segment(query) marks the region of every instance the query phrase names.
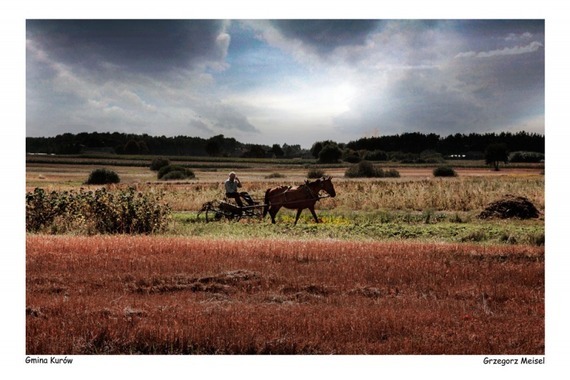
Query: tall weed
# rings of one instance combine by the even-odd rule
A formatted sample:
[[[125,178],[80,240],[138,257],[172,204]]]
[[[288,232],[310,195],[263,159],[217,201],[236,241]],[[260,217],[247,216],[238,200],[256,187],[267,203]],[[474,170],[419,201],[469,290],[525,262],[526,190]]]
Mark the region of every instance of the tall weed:
[[[162,194],[157,194],[150,192],[140,192],[131,187],[124,190],[111,191],[101,188],[94,191],[87,191],[83,189],[59,192],[55,191],[48,193],[40,187],[26,194],[26,231],[31,232],[60,233],[70,232],[81,233],[125,233],[130,234],[151,233],[163,230],[167,223],[170,213],[170,207],[162,201]]]

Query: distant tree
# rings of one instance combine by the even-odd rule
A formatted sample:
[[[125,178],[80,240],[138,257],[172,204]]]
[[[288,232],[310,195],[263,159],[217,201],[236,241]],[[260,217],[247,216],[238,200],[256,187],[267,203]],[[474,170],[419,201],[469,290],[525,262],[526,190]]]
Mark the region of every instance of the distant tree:
[[[319,154],[323,147],[323,142],[322,142],[318,141],[320,142],[315,142],[312,146],[310,150],[311,153],[314,158],[318,158],[319,156]]]
[[[210,139],[206,143],[205,147],[206,153],[210,156],[214,157],[219,155],[221,151],[221,145],[219,141]]]
[[[331,143],[324,146],[320,151],[318,157],[318,163],[337,163],[342,156],[342,152],[340,148],[335,143]]]
[[[301,146],[297,144],[298,145],[289,145],[285,143],[286,144],[283,144],[282,148],[284,152],[284,156],[288,158],[297,157],[301,156],[303,154]]]
[[[375,150],[373,151],[364,151],[366,152],[364,155],[364,159],[370,161],[387,161],[388,159],[388,154],[385,152],[381,150]]]
[[[128,154],[148,154],[148,148],[145,142],[143,141],[129,140],[125,145],[122,151],[123,153]]]
[[[339,149],[339,147],[337,143],[331,140],[328,140],[324,141],[319,141],[314,143],[311,148],[310,151],[313,157],[318,158],[320,157],[320,154],[321,150],[325,148],[326,146],[331,145],[335,148]]]
[[[342,152],[342,160],[351,163],[357,163],[361,161],[361,158],[358,152],[353,150],[349,148],[345,148]]]
[[[271,149],[270,152],[271,153],[276,157],[279,158],[283,157],[285,154],[284,150],[282,149],[280,145],[276,144],[274,144]]]
[[[242,157],[249,158],[265,158],[267,154],[266,150],[261,145],[255,144],[251,144],[253,145],[249,145],[248,150],[244,153],[243,153]]]
[[[494,170],[497,171],[499,170],[499,162],[508,163],[508,149],[505,143],[493,143],[488,146],[485,152],[485,161],[487,165],[493,166]]]
[[[124,151],[127,154],[139,154],[140,152],[140,148],[138,143],[134,140],[130,140],[125,144]]]
[[[519,151],[515,151],[517,152],[511,152],[509,155],[509,162],[531,162],[533,163],[544,162],[545,156],[543,153],[533,152]]]

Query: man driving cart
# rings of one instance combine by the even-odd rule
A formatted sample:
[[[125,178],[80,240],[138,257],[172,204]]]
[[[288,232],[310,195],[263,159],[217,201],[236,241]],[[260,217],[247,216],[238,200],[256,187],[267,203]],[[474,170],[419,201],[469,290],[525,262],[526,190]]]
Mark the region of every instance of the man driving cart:
[[[239,179],[234,172],[230,172],[228,179],[226,179],[224,183],[226,195],[227,198],[231,198],[235,200],[235,201],[239,207],[243,207],[243,203],[241,199],[242,197],[246,201],[248,205],[254,205],[254,202],[250,195],[246,192],[239,192],[238,189],[242,187],[242,185]]]

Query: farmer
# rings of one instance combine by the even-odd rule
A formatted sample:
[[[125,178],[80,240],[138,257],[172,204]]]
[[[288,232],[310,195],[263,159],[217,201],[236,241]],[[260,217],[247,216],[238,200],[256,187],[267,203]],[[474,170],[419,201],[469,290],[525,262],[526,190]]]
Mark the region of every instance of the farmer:
[[[230,172],[228,179],[224,182],[226,194],[226,198],[233,198],[236,202],[239,207],[243,207],[243,203],[241,199],[242,198],[250,205],[254,204],[253,200],[247,192],[238,192],[238,188],[243,187],[239,179],[234,172]]]

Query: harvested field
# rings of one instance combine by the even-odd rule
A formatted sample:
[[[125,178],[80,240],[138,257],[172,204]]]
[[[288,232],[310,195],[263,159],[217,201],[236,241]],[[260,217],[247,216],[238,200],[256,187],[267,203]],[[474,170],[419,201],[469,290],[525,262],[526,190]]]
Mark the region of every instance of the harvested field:
[[[27,355],[112,354],[443,354],[544,355],[544,247],[463,244],[342,242],[335,240],[219,240],[162,236],[103,236],[85,237],[30,235],[26,238],[26,351]]]

